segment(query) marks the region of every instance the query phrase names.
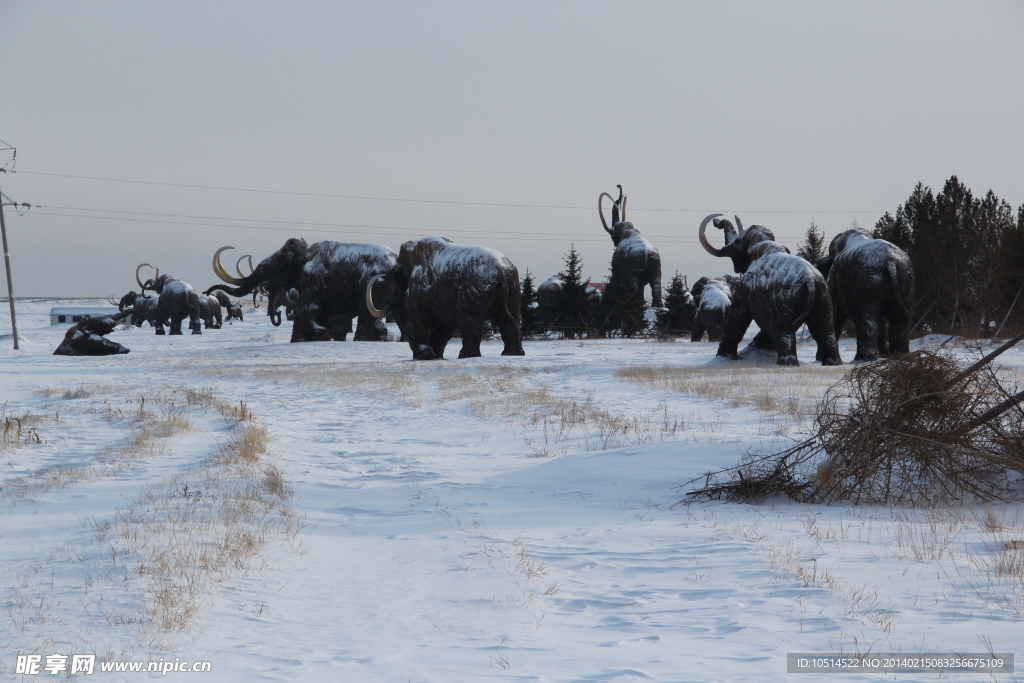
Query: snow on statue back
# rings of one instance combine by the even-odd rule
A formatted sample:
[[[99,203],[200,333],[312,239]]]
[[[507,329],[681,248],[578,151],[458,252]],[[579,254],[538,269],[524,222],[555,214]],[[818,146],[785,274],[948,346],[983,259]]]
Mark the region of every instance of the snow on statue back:
[[[709,342],[720,342],[725,329],[728,314],[732,304],[733,288],[740,280],[733,275],[720,278],[710,279],[706,277],[700,278],[694,285],[691,291],[697,302],[691,337],[691,342],[700,342],[705,332],[707,332]]]
[[[840,330],[847,319],[852,320],[857,331],[857,351],[855,360],[873,360],[880,355],[909,353],[909,337],[914,300],[913,293],[914,286],[913,267],[907,254],[892,243],[874,238],[863,228],[853,228],[836,235],[830,244],[828,256],[816,266],[827,279],[834,307],[835,330]]]
[[[82,356],[103,356],[129,353],[129,349],[120,344],[107,339],[103,336],[112,332],[121,321],[131,313],[131,308],[112,316],[96,317],[86,315],[77,323],[68,329],[64,339],[52,355]]]
[[[743,274],[738,286],[733,288],[733,299],[718,355],[738,360],[738,345],[752,321],[756,321],[761,331],[752,339],[754,347],[777,350],[778,365],[798,365],[796,350],[796,333],[805,322],[818,347],[817,358],[825,365],[842,365],[833,328],[833,312],[827,284],[819,271],[804,259],[790,254],[786,247],[774,241],[774,235],[768,228],[756,225],[744,230],[738,218],[739,234],[728,220],[716,218],[722,214],[711,214],[702,221],[699,231],[700,242],[708,252],[715,256],[732,258],[735,272]],[[711,221],[724,232],[726,244],[721,250],[713,248],[705,236],[706,225]]]
[[[480,346],[486,320],[493,322],[500,332],[504,345],[503,355],[523,355],[520,326],[520,304],[521,292],[518,272],[514,264],[499,252],[488,248],[456,245],[445,237],[430,237],[401,244],[397,262],[390,272],[372,278],[366,289],[366,304],[371,313],[379,319],[392,312],[417,360],[443,359],[444,348],[458,329],[462,334],[461,358],[480,356]]]

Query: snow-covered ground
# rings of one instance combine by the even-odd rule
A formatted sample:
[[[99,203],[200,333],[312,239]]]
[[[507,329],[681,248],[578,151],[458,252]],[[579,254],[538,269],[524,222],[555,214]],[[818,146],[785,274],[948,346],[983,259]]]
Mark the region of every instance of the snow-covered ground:
[[[22,350],[0,338],[0,393],[5,429],[0,447],[0,679],[52,679],[52,675],[16,676],[16,655],[96,654],[100,660],[209,661],[215,681],[687,681],[808,680],[808,675],[785,673],[788,652],[1012,652],[1024,639],[1024,570],[1013,571],[1014,553],[1024,547],[1024,512],[1016,505],[933,510],[805,506],[780,501],[760,506],[705,502],[673,506],[686,494],[676,486],[800,430],[798,401],[812,403],[842,370],[815,366],[813,345],[800,343],[800,370],[755,365],[745,376],[714,356],[716,344],[635,340],[525,342],[526,357],[500,357],[501,342],[485,342],[482,359],[413,362],[407,345],[396,343],[289,343],[289,323],[275,329],[260,313],[200,336],[155,336],[150,328],[117,330],[109,337],[132,349],[126,357],[82,358],[51,356],[68,325],[49,326],[48,309],[59,301],[23,302],[18,311]],[[665,389],[635,377],[689,367],[735,385],[720,398]],[[933,680],[934,674],[861,674],[828,677],[837,680]],[[96,680],[139,680],[148,674],[101,673],[97,662]],[[1024,356],[1015,350],[1004,362],[1024,366]],[[842,340],[843,358],[853,358],[852,341]],[[5,304],[0,329],[10,330]],[[983,680],[977,673],[948,680]]]

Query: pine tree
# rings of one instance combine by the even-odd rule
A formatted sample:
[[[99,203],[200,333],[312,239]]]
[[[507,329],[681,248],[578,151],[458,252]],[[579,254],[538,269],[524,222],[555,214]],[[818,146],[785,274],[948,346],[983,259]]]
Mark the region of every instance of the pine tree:
[[[805,259],[811,263],[816,264],[828,255],[828,250],[823,233],[812,220],[806,234],[805,241],[798,244],[797,255]]]
[[[891,242],[907,252],[913,264],[916,302],[915,317],[933,330],[959,334],[990,336],[1007,320],[1007,332],[1024,322],[1024,318],[1018,318],[1023,303],[1021,265],[1024,258],[1024,226],[1019,209],[1016,217],[1011,206],[990,191],[983,197],[977,197],[955,176],[951,176],[937,195],[921,183],[917,184],[910,196],[894,215],[887,213],[876,223],[873,235]]]
[[[594,301],[587,292],[587,284],[582,275],[582,261],[573,244],[569,253],[564,257],[565,269],[557,275],[562,281],[562,287],[553,304],[551,316],[551,329],[570,339],[580,337],[593,331]]]
[[[606,281],[606,285],[602,294],[596,317],[598,332],[601,336],[612,336],[618,334],[624,337],[635,337],[647,331],[648,323],[646,319],[646,302],[638,293],[635,280],[626,265],[621,265],[617,268],[613,268]]]
[[[543,333],[544,329],[541,323],[538,309],[536,305],[537,297],[533,278],[528,269],[522,281],[521,312],[521,333],[524,338],[535,337]]]
[[[658,311],[656,317],[656,326],[659,334],[668,335],[679,335],[691,332],[696,308],[695,302],[681,274],[677,270],[668,286],[665,297],[665,308]]]

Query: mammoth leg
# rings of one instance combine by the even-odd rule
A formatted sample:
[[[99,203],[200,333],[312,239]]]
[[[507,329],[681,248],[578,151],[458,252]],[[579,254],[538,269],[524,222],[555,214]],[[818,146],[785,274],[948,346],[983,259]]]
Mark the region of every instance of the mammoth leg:
[[[696,315],[694,319],[691,334],[691,342],[701,342],[705,331],[705,327],[700,315]]]
[[[153,317],[150,322],[155,328],[155,335],[165,335],[164,325],[167,321],[167,314],[166,307],[162,305],[158,301]]]
[[[764,350],[772,350],[776,349],[774,341],[769,333],[764,330],[760,330],[754,337],[751,342],[754,346],[756,348]]]
[[[787,330],[782,330],[780,325],[772,320],[773,336],[776,340],[776,347],[778,355],[777,364],[784,366],[799,366],[796,348],[796,334]]]
[[[388,341],[388,331],[384,320],[375,317],[367,313],[358,315],[354,341]]]
[[[352,330],[352,322],[351,318],[340,317],[342,318],[335,318],[331,323],[331,340],[336,341],[347,341],[347,336]]]
[[[181,324],[183,320],[183,317],[179,317],[178,315],[172,314],[170,318],[170,328],[169,335],[182,335]]]
[[[884,316],[878,317],[878,329],[879,333],[878,342],[878,349],[881,356],[890,356],[890,328],[888,319]]]
[[[843,328],[847,321],[847,317],[845,311],[840,305],[834,305],[833,316],[833,334],[838,338]],[[823,347],[819,342],[815,360],[818,361],[824,361],[824,351]],[[810,325],[808,322],[808,328],[810,332]]]
[[[662,296],[662,291],[661,282],[656,280],[656,281],[651,282],[652,300],[652,307],[657,308],[664,308]]]
[[[504,346],[502,353],[503,356],[525,356],[522,344],[522,338],[520,322],[503,307],[493,318],[494,325],[497,327],[502,339]]]
[[[857,335],[857,351],[854,361],[868,361],[877,359],[879,351],[878,346],[879,333],[878,316],[871,312],[859,311],[854,319]]]
[[[483,325],[479,322],[470,322],[464,321],[460,326],[462,337],[462,346],[458,357],[461,358],[481,357],[480,347],[483,333]]]
[[[732,360],[739,360],[738,346],[753,319],[750,309],[740,298],[735,297],[727,315],[725,329],[716,355],[726,357]]]
[[[455,329],[448,329],[434,330],[429,337],[429,343],[434,355],[434,359],[443,359],[445,349],[448,343],[454,335]]]
[[[838,346],[833,326],[833,317],[830,310],[822,312],[814,310],[805,322],[812,337],[817,345],[816,359],[820,359],[823,366],[835,366],[844,365],[839,353]]]
[[[908,315],[902,313],[897,315],[890,314],[887,318],[888,327],[889,351],[890,354],[901,354],[908,353],[910,349],[910,328],[911,322]]]

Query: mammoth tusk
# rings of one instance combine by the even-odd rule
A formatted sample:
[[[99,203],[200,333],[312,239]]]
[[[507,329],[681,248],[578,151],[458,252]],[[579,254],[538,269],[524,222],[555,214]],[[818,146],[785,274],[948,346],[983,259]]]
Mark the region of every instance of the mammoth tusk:
[[[237,286],[243,284],[242,280],[234,278],[228,274],[220,258],[222,252],[229,249],[234,249],[234,246],[225,246],[217,250],[213,257],[213,267],[214,273],[226,283]]]
[[[107,300],[109,301],[107,302],[115,306],[119,306],[119,301],[115,301],[113,296],[108,296]]]
[[[607,196],[614,204],[615,200],[611,196],[611,195],[603,191],[599,196],[599,213],[603,227],[609,234],[614,232],[609,228],[603,213],[603,208],[602,204],[603,198]]]
[[[286,292],[285,297],[288,303],[294,306],[295,305],[299,304],[299,295],[297,289],[293,287]]]
[[[628,197],[624,196],[622,199],[621,210],[621,219],[624,223],[627,220],[626,215],[626,204]]]
[[[366,286],[366,302],[369,313],[377,318],[384,318],[387,316],[390,307],[383,309],[376,308],[373,302],[372,291],[374,284],[384,276],[379,274],[373,276]]]
[[[736,223],[737,231],[742,233],[744,229],[741,221],[738,215],[734,215],[734,216]]]
[[[147,263],[141,263],[137,268],[135,274],[137,282],[141,288],[145,291],[145,287],[144,283],[140,280],[139,272],[142,267],[148,267],[153,268],[153,266]]]
[[[714,256],[719,257],[725,256],[722,249],[716,249],[711,245],[706,236],[706,227],[709,222],[723,214],[717,213],[707,216],[702,222],[699,229],[699,238],[700,242],[706,251]]]
[[[241,271],[240,265],[243,260],[248,259],[250,275],[254,272],[254,269],[251,255],[246,254],[240,257],[236,262],[236,271],[241,278],[246,277],[246,274]]]

